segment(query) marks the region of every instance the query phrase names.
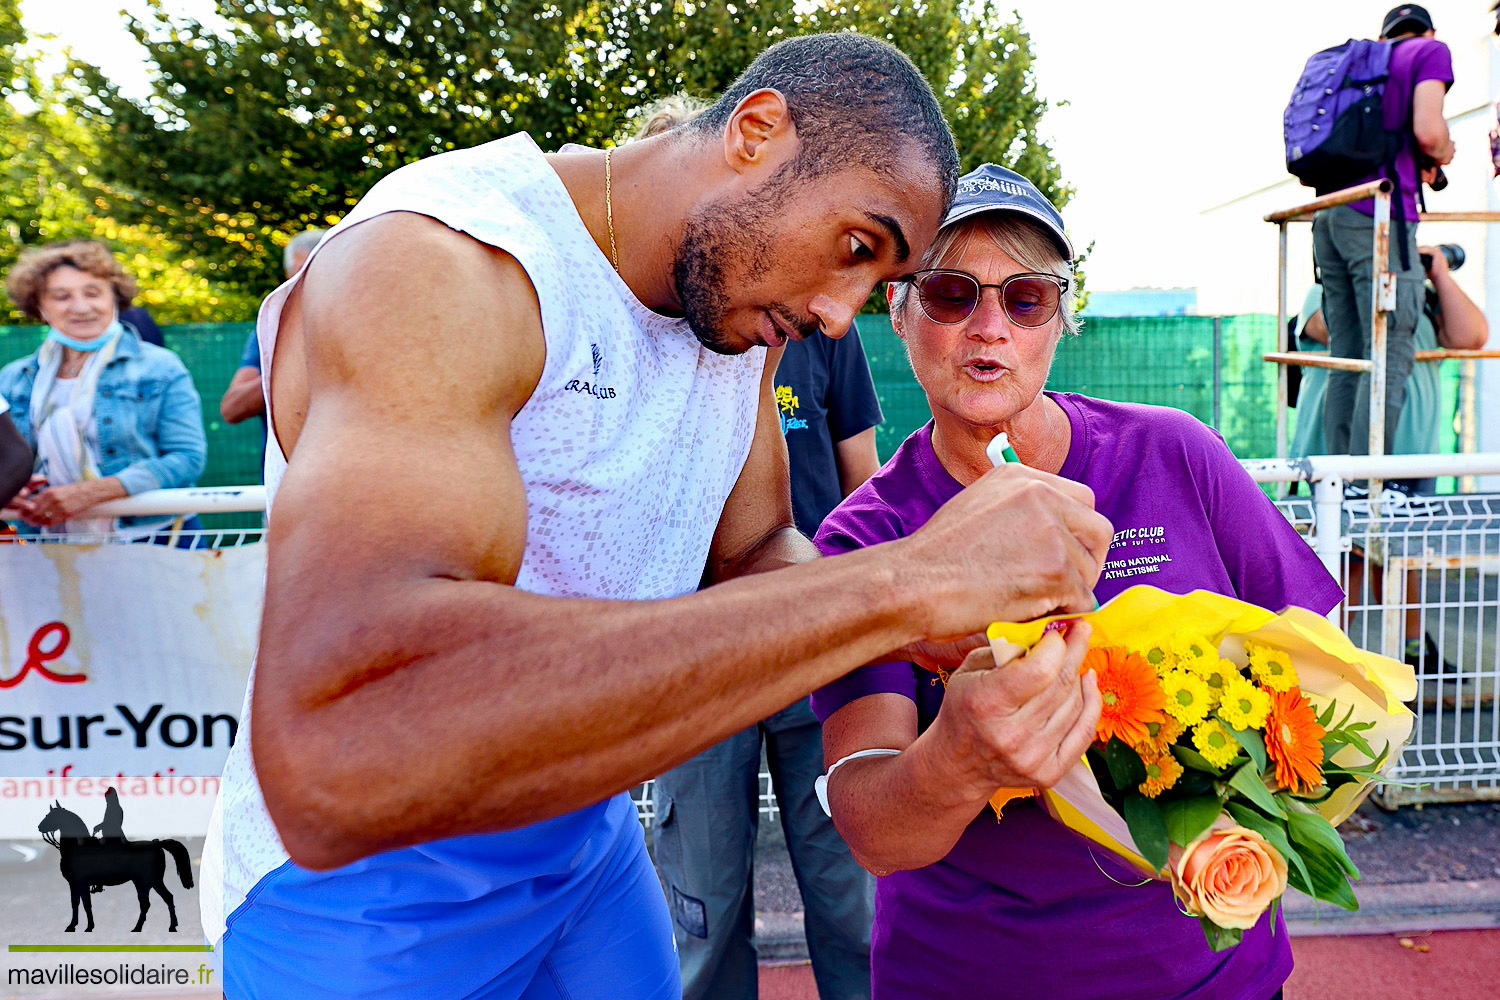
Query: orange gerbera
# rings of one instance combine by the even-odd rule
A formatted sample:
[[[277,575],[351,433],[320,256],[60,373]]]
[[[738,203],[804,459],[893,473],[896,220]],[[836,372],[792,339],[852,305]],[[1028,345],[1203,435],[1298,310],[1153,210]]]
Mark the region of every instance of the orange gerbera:
[[[1322,766],[1324,762],[1324,749],[1322,741],[1327,731],[1318,722],[1310,702],[1296,685],[1283,692],[1267,690],[1271,699],[1271,707],[1265,728],[1265,740],[1268,753],[1274,761],[1277,782],[1283,787],[1295,790],[1310,790],[1322,784]]]
[[[1166,696],[1155,670],[1144,657],[1125,647],[1091,647],[1084,660],[1083,669],[1095,669],[1103,703],[1098,729],[1098,739],[1105,744],[1116,735],[1131,747],[1151,739],[1150,723],[1163,723],[1165,718]]]

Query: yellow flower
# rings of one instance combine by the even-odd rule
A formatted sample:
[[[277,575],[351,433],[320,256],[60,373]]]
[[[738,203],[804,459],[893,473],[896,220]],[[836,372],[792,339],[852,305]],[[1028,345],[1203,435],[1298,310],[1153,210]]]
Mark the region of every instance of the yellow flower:
[[[1298,675],[1289,655],[1283,651],[1258,643],[1247,641],[1245,645],[1251,671],[1263,687],[1280,692],[1286,692],[1299,683]]]
[[[1209,639],[1201,634],[1189,632],[1179,632],[1170,640],[1170,651],[1176,657],[1178,666],[1202,675],[1206,673],[1218,660],[1218,649]]]
[[[1265,724],[1271,705],[1270,697],[1253,683],[1237,673],[1225,679],[1224,688],[1217,711],[1218,716],[1233,729],[1261,729]]]
[[[1164,714],[1163,721],[1147,723],[1147,729],[1150,735],[1148,739],[1140,741],[1135,747],[1139,752],[1143,747],[1154,751],[1164,751],[1172,745],[1187,729],[1183,724],[1170,714]]]
[[[1202,757],[1215,767],[1223,768],[1233,760],[1241,747],[1237,739],[1219,719],[1209,719],[1194,727],[1192,736],[1193,742]]]
[[[1211,695],[1217,698],[1222,697],[1225,686],[1230,678],[1242,677],[1239,666],[1233,661],[1226,659],[1220,659],[1215,662],[1196,672],[1202,676],[1209,687]]]
[[[1208,684],[1201,676],[1186,670],[1176,670],[1168,673],[1162,680],[1166,695],[1166,711],[1185,725],[1192,725],[1202,721],[1213,707],[1215,698]]]
[[[1147,648],[1142,654],[1144,658],[1160,675],[1171,669],[1173,665],[1173,654],[1169,643],[1164,641],[1155,644]]]
[[[1148,750],[1139,752],[1146,769],[1147,779],[1138,787],[1142,794],[1154,798],[1173,786],[1183,774],[1183,767],[1169,751],[1152,752]]]

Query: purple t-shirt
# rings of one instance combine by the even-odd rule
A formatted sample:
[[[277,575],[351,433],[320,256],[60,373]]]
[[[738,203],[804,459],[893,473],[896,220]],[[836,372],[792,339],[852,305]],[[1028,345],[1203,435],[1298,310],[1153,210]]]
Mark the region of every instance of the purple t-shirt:
[[[1198,921],[1181,915],[1167,882],[1144,884],[1125,864],[1055,822],[1031,801],[1012,801],[1000,823],[986,808],[941,862],[878,879],[872,958],[875,996],[888,1000],[969,996],[1099,1000],[1268,1000],[1292,970],[1292,955],[1284,926],[1263,921],[1223,954],[1210,951]],[[1336,581],[1236,460],[1219,435],[1180,410],[1055,393],[1072,426],[1072,442],[1060,475],[1088,485],[1117,532],[1095,592],[1101,604],[1133,584],[1148,583],[1176,594],[1204,588],[1275,610],[1294,604],[1325,614],[1344,597]],[[816,543],[829,556],[912,534],[962,488],[941,464],[931,445],[931,423],[912,434],[877,474],[848,497],[823,523]],[[857,697],[879,692],[898,692],[916,701],[921,730],[935,718],[945,691],[937,677],[905,661],[865,666],[813,694],[812,703],[821,720]]]
[[[1389,130],[1400,129],[1408,132],[1408,141],[1397,154],[1396,165],[1407,220],[1416,221],[1418,217],[1418,174],[1413,150],[1414,143],[1409,134],[1413,93],[1417,84],[1427,80],[1440,80],[1451,85],[1454,79],[1450,50],[1444,43],[1433,38],[1417,37],[1396,43],[1392,49],[1387,84],[1384,92],[1383,109],[1384,127]],[[1373,198],[1350,203],[1357,211],[1374,216]],[[1384,177],[1384,171],[1378,171],[1349,186],[1354,186]]]

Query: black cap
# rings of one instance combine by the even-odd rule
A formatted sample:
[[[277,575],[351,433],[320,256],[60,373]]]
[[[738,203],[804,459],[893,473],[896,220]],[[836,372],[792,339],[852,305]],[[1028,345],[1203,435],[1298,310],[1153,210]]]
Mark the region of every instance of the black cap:
[[[1009,212],[1023,216],[1040,225],[1057,244],[1065,260],[1071,262],[1075,255],[1060,213],[1029,179],[1016,172],[994,164],[986,163],[960,178],[954,200],[943,222],[944,227],[978,214],[993,211]]]
[[[1433,30],[1434,26],[1431,16],[1425,8],[1416,4],[1404,4],[1389,11],[1383,19],[1381,33],[1381,37],[1390,37],[1394,29],[1408,22],[1419,25],[1421,31]]]

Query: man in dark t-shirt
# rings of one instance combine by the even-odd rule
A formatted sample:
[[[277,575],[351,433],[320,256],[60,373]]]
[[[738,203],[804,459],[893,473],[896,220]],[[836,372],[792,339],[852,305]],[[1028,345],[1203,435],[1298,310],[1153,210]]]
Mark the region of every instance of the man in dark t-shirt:
[[[712,747],[656,779],[656,861],[665,883],[682,970],[684,1000],[739,1000],[756,996],[757,973],[752,866],[760,797],[758,777],[764,743],[786,842],[803,900],[805,932],[819,993],[824,998],[868,998],[870,933],[873,916],[873,879],[856,861],[817,799],[813,784],[825,767],[820,726],[806,698]],[[788,343],[776,374],[776,395],[789,453],[794,514],[797,528],[810,537],[836,505],[880,467],[874,434],[882,416],[865,353],[855,329],[836,340],[821,334]]]
[[[1444,94],[1453,80],[1451,55],[1446,45],[1436,39],[1430,14],[1415,3],[1391,9],[1383,21],[1381,38],[1391,42],[1390,68],[1383,103],[1385,129],[1401,131],[1404,144],[1395,159],[1392,217],[1404,220],[1391,228],[1389,268],[1397,277],[1397,303],[1387,328],[1384,451],[1390,454],[1406,397],[1406,384],[1414,362],[1414,335],[1423,295],[1423,275],[1417,252],[1418,189],[1424,178],[1431,180],[1434,168],[1452,161],[1454,148],[1443,113]],[[1319,211],[1313,223],[1314,255],[1324,287],[1324,313],[1333,357],[1371,358],[1373,282],[1373,201],[1366,200]],[[1324,416],[1325,441],[1331,454],[1368,454],[1370,373],[1330,371]],[[1386,175],[1384,170],[1364,180],[1374,180]]]

